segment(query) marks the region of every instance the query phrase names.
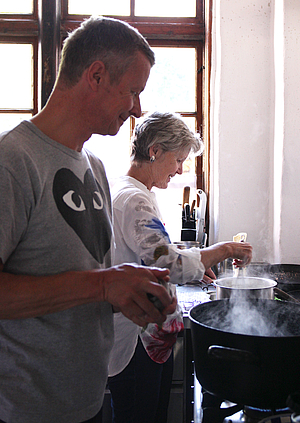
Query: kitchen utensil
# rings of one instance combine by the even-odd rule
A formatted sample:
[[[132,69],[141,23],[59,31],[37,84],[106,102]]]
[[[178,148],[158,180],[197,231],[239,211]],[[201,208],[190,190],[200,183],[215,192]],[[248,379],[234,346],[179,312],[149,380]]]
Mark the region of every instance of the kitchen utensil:
[[[190,191],[190,187],[189,186],[185,186],[183,190],[183,201],[182,206],[184,210],[184,208],[185,204],[189,204]]]
[[[148,296],[149,301],[151,301],[157,309],[161,312],[163,311],[164,307],[162,303],[159,298],[150,293],[147,293],[147,298]],[[165,287],[165,288],[171,297],[173,296],[172,288],[170,284],[171,283],[166,282],[162,279],[159,279],[158,282]]]
[[[300,301],[300,290],[291,290],[290,292],[289,290],[289,295],[291,296],[298,301]]]
[[[276,287],[274,289],[274,293],[278,299],[282,299],[280,300],[295,302],[300,304],[300,301],[298,299],[291,295]],[[292,290],[291,294],[293,292]]]
[[[160,300],[160,299],[157,298],[157,297],[150,293],[147,293],[147,298],[148,296],[149,301],[151,301],[157,309],[161,312],[163,311],[164,307]]]
[[[199,206],[198,206],[196,215],[197,219],[197,236],[196,241],[199,242],[204,248],[206,245],[207,239],[207,235],[205,232],[205,221],[206,209],[207,199],[206,194],[203,190],[199,189],[198,188],[197,193],[199,200]]]
[[[213,282],[216,288],[216,298],[219,299],[229,298],[232,297],[236,299],[258,298],[265,299],[274,299],[274,288],[277,284],[276,282],[270,279],[265,278],[253,277],[227,277],[225,278],[218,279]]]
[[[223,299],[200,304],[192,308],[189,313],[191,329],[193,352],[197,379],[204,390],[223,399],[239,404],[262,408],[276,409],[286,407],[286,401],[289,394],[298,390],[300,386],[299,376],[300,372],[300,305],[291,302],[255,299],[251,300],[250,304],[240,319],[236,318],[236,324],[241,327],[234,333],[222,328],[221,324],[232,310],[232,305],[230,300]],[[274,331],[269,335],[255,335],[242,333],[242,326],[248,315],[250,311],[257,312]],[[261,326],[256,319],[255,329],[259,330]]]
[[[245,232],[241,232],[237,234],[238,235],[233,236],[233,241],[236,242],[246,242],[247,238],[247,233]]]
[[[191,187],[186,186],[185,188],[184,186],[183,197],[183,201],[182,220],[181,241],[196,241],[196,222],[194,216],[191,216],[191,211],[189,202],[190,188]]]
[[[246,242],[247,238],[247,233],[245,232],[241,232],[234,236],[233,237],[233,241],[236,242]],[[241,276],[245,276],[246,274],[246,269],[245,267],[241,268],[237,267],[234,267],[233,271],[233,275],[236,277]]]
[[[196,201],[195,198],[192,202],[191,209],[191,217],[194,218],[195,216],[194,217],[194,213]]]
[[[186,221],[190,221],[191,216],[190,211],[190,205],[187,203],[186,202],[184,206],[185,214],[185,219]]]

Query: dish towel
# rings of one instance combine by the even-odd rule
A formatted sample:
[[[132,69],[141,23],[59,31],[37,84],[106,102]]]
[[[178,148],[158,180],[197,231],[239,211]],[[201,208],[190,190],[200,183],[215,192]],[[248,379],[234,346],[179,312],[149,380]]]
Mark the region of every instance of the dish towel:
[[[176,311],[172,314],[167,316],[166,320],[161,326],[157,324],[153,323],[149,323],[146,327],[142,328],[140,333],[140,337],[145,349],[150,358],[157,363],[161,364],[167,361],[171,354],[173,346],[176,342],[178,333],[184,330],[183,318],[183,314],[180,306],[177,304]]]

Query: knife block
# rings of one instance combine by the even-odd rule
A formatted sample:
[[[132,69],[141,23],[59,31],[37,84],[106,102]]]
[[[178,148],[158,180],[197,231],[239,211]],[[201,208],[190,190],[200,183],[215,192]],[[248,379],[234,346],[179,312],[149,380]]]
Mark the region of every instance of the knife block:
[[[185,228],[181,230],[181,241],[196,241],[196,229],[189,229]]]
[[[195,214],[194,212],[192,217],[187,219],[184,211],[182,214],[182,224],[181,237],[181,241],[196,241],[197,232],[196,229],[196,223]]]

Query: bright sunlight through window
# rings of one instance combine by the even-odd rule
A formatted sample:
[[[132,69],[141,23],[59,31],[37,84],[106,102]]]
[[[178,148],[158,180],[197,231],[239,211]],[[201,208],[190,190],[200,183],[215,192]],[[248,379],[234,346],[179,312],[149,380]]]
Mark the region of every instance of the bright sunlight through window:
[[[11,1],[4,0],[0,0],[0,14],[29,14],[33,13],[33,0],[9,0]]]
[[[196,17],[196,0],[153,0],[149,1],[143,0],[135,0],[135,6],[134,15],[137,16],[166,17]],[[90,14],[120,16],[130,16],[130,0],[97,0],[99,1],[91,0],[69,0],[69,14]]]

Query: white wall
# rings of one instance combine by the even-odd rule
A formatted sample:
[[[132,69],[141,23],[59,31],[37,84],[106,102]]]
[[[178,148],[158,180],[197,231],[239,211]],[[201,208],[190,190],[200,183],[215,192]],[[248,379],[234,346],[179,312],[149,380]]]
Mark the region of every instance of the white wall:
[[[300,56],[300,0],[214,0],[213,11],[213,44],[211,94],[211,199],[210,243],[231,239],[237,232],[246,231],[254,249],[254,261],[267,261],[273,263],[300,263],[300,163],[300,146],[298,141],[300,130],[300,86],[299,82]]]

